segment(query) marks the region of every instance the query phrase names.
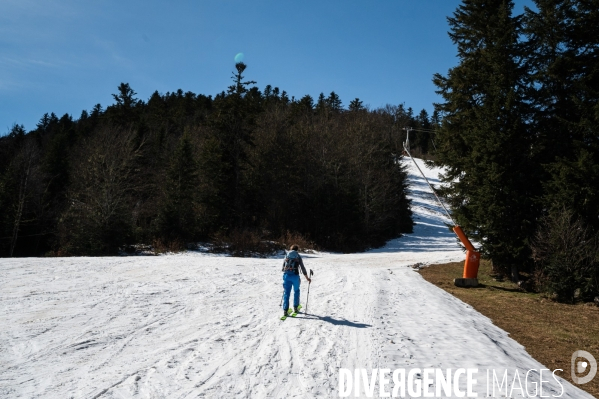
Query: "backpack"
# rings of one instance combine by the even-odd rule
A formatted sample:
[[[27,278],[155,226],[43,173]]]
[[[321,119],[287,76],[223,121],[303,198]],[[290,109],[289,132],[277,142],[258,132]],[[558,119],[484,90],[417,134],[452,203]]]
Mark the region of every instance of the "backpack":
[[[284,272],[288,272],[299,275],[299,261],[300,257],[296,250],[294,250],[287,252],[284,262],[282,270]]]

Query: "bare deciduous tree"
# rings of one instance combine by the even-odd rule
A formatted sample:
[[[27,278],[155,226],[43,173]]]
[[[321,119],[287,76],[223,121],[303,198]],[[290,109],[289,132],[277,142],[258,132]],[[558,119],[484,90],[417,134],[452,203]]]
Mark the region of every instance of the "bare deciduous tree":
[[[84,141],[74,161],[71,187],[67,196],[70,203],[65,215],[61,230],[61,240],[63,244],[78,252],[85,248],[83,252],[94,253],[112,253],[130,237],[133,222],[134,206],[131,196],[143,182],[136,181],[136,164],[144,149],[144,141],[138,139],[135,131],[110,128],[104,128],[90,138]]]

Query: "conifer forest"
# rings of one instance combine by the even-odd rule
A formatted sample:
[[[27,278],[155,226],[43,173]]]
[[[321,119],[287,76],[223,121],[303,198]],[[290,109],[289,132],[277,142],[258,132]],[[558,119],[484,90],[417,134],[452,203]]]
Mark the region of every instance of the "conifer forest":
[[[146,102],[137,98],[134,90],[126,83],[119,85],[113,104],[104,109],[99,104],[76,119],[68,115],[58,117],[52,113],[43,115],[34,131],[27,132],[17,124],[7,136],[0,138],[1,163],[0,205],[3,210],[1,223],[1,256],[68,255],[112,255],[140,242],[175,250],[196,242],[238,240],[248,235],[263,240],[275,240],[286,236],[304,239],[322,248],[341,251],[355,251],[378,245],[412,228],[404,171],[397,161],[401,155],[402,127],[428,125],[429,118],[425,111],[416,116],[402,106],[369,111],[356,99],[345,109],[336,93],[314,99],[307,95],[299,99],[290,98],[284,91],[267,86],[261,91],[250,81],[244,81],[245,64],[237,63],[231,87],[214,97],[179,91],[164,94],[154,93]]]
[[[450,37],[457,48],[458,64],[446,74],[435,74],[434,82],[444,100],[436,106],[443,120],[435,136],[437,163],[446,166],[445,182],[450,183],[443,191],[456,221],[481,247],[483,254],[492,261],[495,270],[518,281],[520,272],[529,272],[537,289],[549,291],[558,299],[570,302],[578,298],[591,298],[599,293],[599,0],[534,0],[537,10],[526,9],[522,15],[513,15],[514,1],[492,0],[464,0],[449,19]]]

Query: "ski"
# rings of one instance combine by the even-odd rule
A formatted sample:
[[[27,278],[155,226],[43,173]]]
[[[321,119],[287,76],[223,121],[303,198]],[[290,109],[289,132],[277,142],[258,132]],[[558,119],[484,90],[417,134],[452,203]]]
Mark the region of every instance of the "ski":
[[[288,313],[280,318],[281,321],[286,320],[286,318],[290,316],[292,317],[296,317],[299,311],[302,307],[302,305],[298,305],[298,312],[294,312],[294,310],[290,308],[289,310],[288,308]]]
[[[286,320],[287,317],[292,316],[293,311],[292,309],[288,309],[287,312],[287,314],[281,317],[280,320]]]
[[[300,310],[301,310],[302,306],[303,305],[298,305],[297,309],[299,310],[296,312],[290,309],[289,311],[291,312],[291,317],[296,317]]]

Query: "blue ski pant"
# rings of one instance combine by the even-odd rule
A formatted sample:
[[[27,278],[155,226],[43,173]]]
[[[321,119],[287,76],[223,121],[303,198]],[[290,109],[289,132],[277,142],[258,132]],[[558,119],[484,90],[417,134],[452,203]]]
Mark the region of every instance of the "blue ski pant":
[[[291,290],[292,286],[294,290],[294,307],[297,307],[300,303],[300,276],[292,273],[283,273],[283,286],[284,290],[283,301],[283,309],[285,310],[289,309],[289,302]]]

